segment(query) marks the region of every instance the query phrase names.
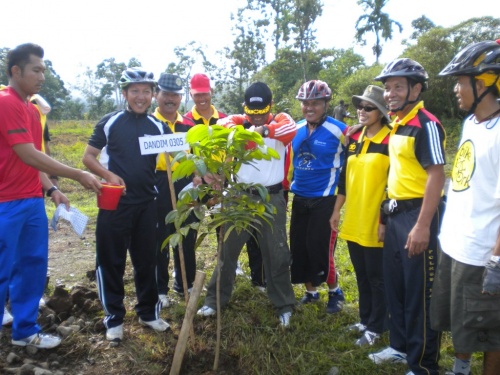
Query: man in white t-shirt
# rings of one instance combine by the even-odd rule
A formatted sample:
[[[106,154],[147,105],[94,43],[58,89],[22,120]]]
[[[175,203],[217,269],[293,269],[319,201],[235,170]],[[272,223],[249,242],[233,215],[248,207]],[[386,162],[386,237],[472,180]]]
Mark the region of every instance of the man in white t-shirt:
[[[497,100],[500,92],[500,40],[475,43],[464,48],[441,72],[440,76],[455,76],[457,80],[454,90],[458,99],[460,109],[467,111],[468,115],[464,121],[462,137],[453,166],[452,179],[448,193],[448,200],[439,238],[442,250],[434,283],[431,304],[431,325],[434,330],[451,331],[455,353],[453,374],[470,375],[470,361],[472,352],[484,352],[483,374],[489,375],[498,374],[500,366],[500,165],[500,104]]]

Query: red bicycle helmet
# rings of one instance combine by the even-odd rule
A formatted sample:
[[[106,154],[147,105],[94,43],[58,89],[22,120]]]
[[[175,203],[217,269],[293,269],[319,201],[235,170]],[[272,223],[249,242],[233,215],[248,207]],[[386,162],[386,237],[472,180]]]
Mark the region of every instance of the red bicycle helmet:
[[[328,85],[324,82],[320,80],[310,80],[312,81],[305,82],[300,88],[296,97],[296,99],[301,100],[306,100],[323,99],[327,101],[331,100],[332,92]]]

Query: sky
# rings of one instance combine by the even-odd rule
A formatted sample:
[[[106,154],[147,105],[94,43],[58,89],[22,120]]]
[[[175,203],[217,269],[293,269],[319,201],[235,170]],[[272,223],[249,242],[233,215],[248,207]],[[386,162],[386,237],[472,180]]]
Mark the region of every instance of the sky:
[[[214,52],[232,44],[233,37],[231,29],[234,22],[229,18],[238,8],[245,4],[246,0],[133,0],[87,0],[80,2],[69,0],[22,0],[22,1],[2,1],[2,30],[0,34],[0,47],[13,48],[21,43],[32,42],[39,44],[45,49],[45,59],[50,60],[56,72],[69,87],[77,82],[77,76],[90,67],[92,71],[105,59],[113,57],[119,62],[128,62],[131,57],[137,58],[145,68],[152,71],[158,76],[170,62],[175,61],[174,48],[196,41],[204,45],[209,56],[216,56]],[[464,6],[456,0],[390,0],[384,9],[392,19],[402,23],[403,33],[394,28],[393,41],[383,42],[383,52],[380,61],[386,63],[399,56],[402,50],[401,41],[412,33],[411,22],[424,15],[438,26],[449,27],[471,18],[486,16],[500,17],[498,0],[473,0],[472,5]],[[354,51],[364,56],[367,64],[371,64],[376,60],[372,54],[370,41],[366,47],[358,46],[354,40],[356,20],[364,13],[356,0],[323,0],[323,14],[314,24],[318,46],[322,48],[347,48],[354,47]],[[268,54],[271,58],[274,54],[271,48]],[[214,57],[213,62],[218,65]]]

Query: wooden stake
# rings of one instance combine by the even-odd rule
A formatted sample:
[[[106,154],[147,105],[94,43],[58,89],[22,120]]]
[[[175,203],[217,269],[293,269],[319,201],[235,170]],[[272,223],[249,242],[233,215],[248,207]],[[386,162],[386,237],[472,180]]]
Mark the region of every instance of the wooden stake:
[[[174,354],[170,375],[179,375],[188,340],[189,334],[193,327],[192,326],[193,318],[196,312],[199,296],[200,298],[206,274],[197,270],[195,279],[186,310],[183,322]]]

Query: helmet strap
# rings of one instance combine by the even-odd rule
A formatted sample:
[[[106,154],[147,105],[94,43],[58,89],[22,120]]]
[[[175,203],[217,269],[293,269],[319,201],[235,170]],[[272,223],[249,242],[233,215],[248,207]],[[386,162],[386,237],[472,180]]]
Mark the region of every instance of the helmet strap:
[[[395,112],[402,111],[406,106],[410,104],[414,104],[420,101],[420,93],[418,96],[415,100],[409,100],[410,92],[411,88],[410,85],[410,81],[407,77],[408,87],[408,89],[406,97],[404,102],[403,105],[395,109],[391,110],[391,112]]]
[[[320,125],[325,121],[327,116],[325,112],[320,119],[316,122],[307,122],[309,126],[316,128],[316,127]]]
[[[474,76],[470,75],[470,83],[472,87],[474,97],[474,101],[471,107],[468,112],[468,115],[474,114],[475,110],[476,110],[477,106],[488,93],[494,93],[494,89],[496,84],[496,80],[493,85],[487,87],[485,91],[478,97],[476,85],[477,80],[476,80]],[[496,77],[498,81],[500,75]]]

